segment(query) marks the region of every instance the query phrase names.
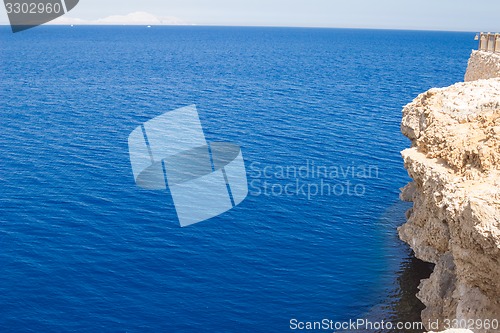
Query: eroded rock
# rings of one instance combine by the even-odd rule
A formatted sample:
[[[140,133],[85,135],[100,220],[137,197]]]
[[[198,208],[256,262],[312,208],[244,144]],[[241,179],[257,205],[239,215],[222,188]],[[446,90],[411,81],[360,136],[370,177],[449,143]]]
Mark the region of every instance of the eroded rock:
[[[433,274],[421,283],[418,296],[427,307],[422,314],[424,324],[430,321],[449,319],[500,319],[500,78],[456,84],[446,88],[432,89],[420,95],[404,108],[401,130],[412,142],[412,147],[402,152],[405,166],[413,181],[402,190],[401,198],[413,202],[413,207],[407,214],[408,222],[399,228],[399,236],[411,246],[418,258],[436,264]],[[473,330],[477,333],[494,331],[482,328]]]

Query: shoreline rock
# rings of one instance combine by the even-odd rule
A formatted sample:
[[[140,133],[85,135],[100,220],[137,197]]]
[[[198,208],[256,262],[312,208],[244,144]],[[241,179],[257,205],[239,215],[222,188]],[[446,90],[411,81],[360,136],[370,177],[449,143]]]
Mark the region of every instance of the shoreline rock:
[[[465,319],[500,320],[500,78],[484,80],[456,84],[446,88],[432,89],[420,95],[403,109],[402,132],[411,140],[412,146],[402,152],[405,167],[413,181],[401,190],[401,199],[414,202],[413,208],[407,212],[408,221],[398,229],[400,238],[411,246],[417,258],[437,265],[429,279],[422,280],[417,296],[427,308],[422,312],[423,323],[437,320],[441,323],[446,319]],[[474,333],[492,332],[494,330],[473,329]],[[475,73],[472,68],[467,73]]]
[[[500,54],[490,53],[492,52],[478,51],[474,50],[472,53],[468,63],[467,69],[464,80],[466,82],[473,81],[481,79],[485,79],[496,78],[500,77]]]

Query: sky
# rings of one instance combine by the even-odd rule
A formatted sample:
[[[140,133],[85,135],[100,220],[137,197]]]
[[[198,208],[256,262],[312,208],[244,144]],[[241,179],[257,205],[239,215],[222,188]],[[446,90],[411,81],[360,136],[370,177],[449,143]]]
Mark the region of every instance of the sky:
[[[126,24],[130,23],[218,25],[257,26],[326,27],[433,30],[468,31],[479,32],[500,31],[500,0],[494,0],[340,0],[170,0],[80,0],[80,4],[57,22],[65,24],[73,23],[78,24]],[[6,12],[3,7],[0,11],[0,23],[8,24]]]

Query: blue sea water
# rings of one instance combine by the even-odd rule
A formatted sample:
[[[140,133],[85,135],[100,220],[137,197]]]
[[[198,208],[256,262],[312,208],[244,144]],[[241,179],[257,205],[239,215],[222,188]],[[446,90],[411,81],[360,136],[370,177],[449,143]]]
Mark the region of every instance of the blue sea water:
[[[470,50],[476,46],[470,33],[321,29],[198,27],[40,27],[14,35],[6,25],[0,28],[0,332],[290,332],[289,320],[346,320],[367,317],[382,319],[419,317],[405,293],[404,281],[421,269],[397,238],[396,227],[403,222],[405,205],[398,203],[398,190],[409,180],[398,152],[410,144],[399,132],[402,106],[427,89],[462,80]],[[143,190],[135,185],[129,161],[127,139],[130,132],[144,122],[166,111],[196,103],[208,141],[229,141],[241,144],[252,192],[243,203],[223,215],[187,228],[180,228],[169,193]],[[349,180],[360,192],[317,195],[299,192],[289,195],[279,194],[279,187],[298,182],[316,186],[322,179],[345,190]],[[279,168],[303,168],[313,164],[333,170],[358,170],[372,166],[369,178],[351,174],[335,177],[276,175]],[[257,194],[267,180],[276,192]]]

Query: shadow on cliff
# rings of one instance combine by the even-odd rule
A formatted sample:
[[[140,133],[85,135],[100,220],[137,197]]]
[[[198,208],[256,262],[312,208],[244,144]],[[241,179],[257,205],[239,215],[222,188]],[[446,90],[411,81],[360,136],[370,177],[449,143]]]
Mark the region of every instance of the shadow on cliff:
[[[384,235],[384,258],[387,269],[386,275],[381,282],[384,286],[385,291],[380,300],[379,305],[371,309],[367,315],[367,319],[374,322],[379,322],[382,320],[395,324],[400,322],[405,323],[421,323],[421,312],[425,307],[416,296],[420,280],[428,278],[432,272],[434,265],[427,263],[415,258],[413,251],[404,243],[399,238],[397,234],[397,227],[406,222],[405,212],[413,205],[406,202],[398,201],[389,208],[381,217],[379,222]],[[391,329],[370,330],[365,332],[392,333],[400,333],[404,332],[413,333],[425,332],[424,329],[416,327],[408,329],[398,329],[395,327]]]
[[[411,250],[407,248],[408,255],[401,263],[400,269],[397,273],[396,284],[396,288],[390,292],[384,305],[386,312],[389,316],[386,320],[394,323],[399,322],[415,323],[421,321],[421,312],[425,306],[417,299],[418,287],[420,280],[428,278],[433,271],[433,265],[422,261],[416,258]],[[383,331],[384,332],[425,332],[425,330],[413,328],[401,331],[396,329]]]

